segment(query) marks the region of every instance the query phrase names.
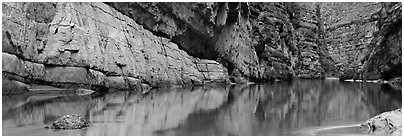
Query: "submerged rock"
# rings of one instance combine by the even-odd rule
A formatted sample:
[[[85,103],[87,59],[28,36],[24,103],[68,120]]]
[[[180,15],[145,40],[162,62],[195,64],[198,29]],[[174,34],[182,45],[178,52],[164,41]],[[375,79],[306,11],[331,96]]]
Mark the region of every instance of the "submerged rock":
[[[402,135],[402,112],[401,107],[400,109],[392,110],[394,111],[385,112],[370,119],[360,125],[360,130],[361,128],[364,132],[369,133],[376,135]]]
[[[52,123],[51,126],[45,126],[45,128],[56,129],[79,129],[84,128],[89,126],[89,121],[85,116],[77,114],[69,114],[71,115],[67,115],[63,116]]]

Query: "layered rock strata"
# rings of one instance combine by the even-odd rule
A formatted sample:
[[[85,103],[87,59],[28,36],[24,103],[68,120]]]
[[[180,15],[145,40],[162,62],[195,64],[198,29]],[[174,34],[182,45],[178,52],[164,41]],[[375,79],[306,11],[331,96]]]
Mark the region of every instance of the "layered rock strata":
[[[390,80],[399,77],[401,81],[402,73],[401,75],[402,69],[402,3],[382,3],[382,8],[378,12],[377,28],[378,30],[373,34],[374,36],[369,46],[369,52],[365,56],[363,60],[364,67],[362,69],[363,79],[371,79],[377,77],[386,80]]]
[[[4,85],[10,88],[24,86],[23,91],[34,83],[75,88],[79,87],[98,88],[139,89],[150,87],[198,85],[217,83],[244,83],[251,81],[289,80],[294,77],[303,78],[323,78],[327,76],[336,76],[342,79],[380,79],[390,79],[401,75],[401,27],[401,3],[245,3],[241,2],[219,3],[165,3],[132,2],[128,3],[2,3],[3,13],[2,49]]]
[[[401,76],[401,3],[322,3],[323,14],[323,18],[325,22],[326,32],[325,42],[331,57],[335,62],[338,69],[334,74],[342,79],[383,79],[387,80]]]
[[[326,35],[325,42],[332,58],[336,62],[336,66],[338,69],[334,74],[342,79],[353,79],[351,78],[359,79],[359,71],[362,65],[361,60],[364,58],[365,54],[368,50],[367,46],[370,42],[372,38],[372,33],[376,30],[375,21],[372,17],[372,14],[376,13],[379,8],[380,10],[380,5],[375,3],[323,3],[322,7],[324,10],[323,17],[325,21],[325,25]],[[362,10],[357,10],[358,7]]]
[[[143,88],[148,85],[154,87],[177,85],[199,85],[209,83],[227,83],[231,81],[239,83],[244,83],[248,81],[264,81],[278,79],[290,79],[295,75],[294,68],[301,68],[297,73],[299,77],[309,78],[321,76],[321,68],[318,63],[318,53],[299,51],[307,48],[305,47],[298,49],[298,45],[308,44],[304,40],[306,36],[296,37],[293,20],[300,20],[292,15],[299,9],[293,9],[293,3],[106,3],[3,3],[3,64],[3,74],[6,78],[27,83],[42,83],[58,86],[101,87],[124,89]],[[305,60],[304,64],[294,64],[299,60]],[[269,30],[269,34],[260,35]],[[11,66],[10,62],[18,63]]]
[[[228,69],[228,73],[232,78],[232,82],[244,82],[259,78],[257,69],[258,63],[258,58],[253,47],[250,43],[250,38],[248,34],[249,20],[249,5],[246,3],[161,3],[136,2],[132,3],[108,3],[108,4],[129,17],[149,30],[154,34],[160,36],[170,39],[179,46],[179,48],[185,51],[189,54],[196,57],[215,60],[224,65]]]
[[[109,88],[127,89],[147,85],[154,87],[173,85],[199,85],[212,82],[223,83],[229,82],[226,68],[219,63],[211,60],[205,60],[193,57],[189,55],[168,39],[154,35],[131,19],[105,4],[101,3],[3,3],[2,28],[3,39],[2,48],[3,77],[27,83],[42,83],[59,86],[79,86],[90,87],[105,86]]]
[[[294,76],[305,78],[319,78],[323,77],[323,70],[319,61],[319,52],[317,47],[316,32],[317,24],[309,18],[315,16],[315,7],[303,4],[291,3],[107,3],[144,26],[154,34],[171,39],[182,49],[191,55],[202,58],[212,59],[224,64],[233,82],[260,81],[265,81],[277,79],[284,80],[290,79]],[[312,13],[304,14],[304,8],[308,11],[313,11]],[[312,35],[309,39],[307,34]]]
[[[296,73],[298,77],[303,78],[324,78],[325,75],[324,66],[329,65],[323,62],[328,56],[328,51],[323,50],[324,45],[322,44],[323,38],[320,34],[324,33],[319,31],[323,30],[322,20],[320,20],[321,15],[319,10],[318,3],[301,3],[301,15],[295,19],[297,23],[295,26],[296,29],[298,51],[298,57],[296,63]],[[333,66],[332,64],[328,66]]]

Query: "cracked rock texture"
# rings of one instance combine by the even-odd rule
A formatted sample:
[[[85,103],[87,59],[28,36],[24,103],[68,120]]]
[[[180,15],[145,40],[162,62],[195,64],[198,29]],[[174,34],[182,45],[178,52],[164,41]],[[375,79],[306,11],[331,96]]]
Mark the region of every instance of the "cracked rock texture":
[[[395,110],[387,112],[382,113],[366,121],[360,125],[360,127],[364,132],[369,133],[376,135],[380,135],[384,136],[388,135],[397,136],[401,136],[402,134],[402,109],[400,108]]]
[[[245,3],[166,3],[132,2],[134,3],[107,3],[119,11],[126,15],[152,32],[156,35],[171,39],[181,49],[185,51],[192,56],[207,59],[215,60],[223,64],[227,68],[232,80],[241,80],[235,82],[244,82],[249,80],[258,78],[258,58],[253,47],[250,43],[250,38],[248,34],[249,14],[249,5]]]
[[[305,4],[301,3],[245,3],[241,2],[233,3],[136,3],[107,3],[119,11],[133,19],[156,35],[162,36],[170,39],[182,49],[191,55],[197,57],[215,60],[222,64],[228,69],[228,73],[232,82],[242,83],[249,81],[265,81],[278,79],[283,80],[287,80],[295,76],[303,78],[322,78],[324,72],[319,61],[318,39],[316,29],[317,29],[316,18],[314,3]]]
[[[145,84],[154,87],[161,87],[167,85],[199,85],[209,83],[228,83],[227,69],[216,61],[200,59],[189,55],[168,39],[154,35],[130,18],[124,15],[104,3],[2,3],[3,12],[2,17],[3,39],[2,48],[3,65],[2,75],[11,80],[16,80],[27,83],[42,83],[59,86],[70,86],[77,85],[83,87],[90,87],[105,86],[109,88],[126,89],[134,87],[140,87]]]
[[[366,79],[375,76],[385,80],[390,80],[397,77],[401,77],[402,65],[402,3],[383,3],[381,8],[378,13],[379,17],[377,21],[377,32],[375,32],[371,42],[369,46],[369,51],[366,55],[364,59],[364,66],[362,69],[364,75],[362,76]]]
[[[338,76],[342,79],[382,79],[387,80],[401,76],[401,22],[401,3],[322,3],[322,7],[324,16],[322,16],[325,22],[326,30],[326,36],[325,40],[329,53],[336,65],[337,70],[332,73]]]
[[[81,129],[89,126],[90,121],[89,120],[89,119],[82,115],[78,114],[69,114],[71,115],[66,115],[61,117],[53,122],[50,127],[49,126],[45,126],[52,129]]]
[[[236,83],[283,80],[289,80],[295,77],[299,78],[316,79],[332,76],[344,79],[391,79],[401,76],[401,3],[301,3],[279,2],[254,3],[242,2],[220,2],[216,3],[196,2],[191,3],[161,2],[139,2],[119,3],[115,2],[99,3],[12,3],[2,3],[2,49],[3,65],[2,75],[9,81],[5,81],[10,88],[21,86],[21,82],[28,85],[36,83],[70,88],[85,87],[90,88],[141,89],[155,87]]]

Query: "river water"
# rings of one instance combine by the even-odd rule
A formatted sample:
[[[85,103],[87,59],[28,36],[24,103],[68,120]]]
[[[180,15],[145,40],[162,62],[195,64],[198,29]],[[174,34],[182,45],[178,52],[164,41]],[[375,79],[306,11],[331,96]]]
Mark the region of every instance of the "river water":
[[[145,94],[139,92],[127,91],[111,92],[102,96],[53,95],[31,96],[2,96],[2,135],[365,135],[356,125],[382,112],[392,110],[402,106],[401,91],[386,85],[371,83],[341,82],[337,80],[295,80],[291,82],[281,82],[261,84],[182,88],[170,89],[155,89]],[[73,113],[78,113],[90,117],[90,127],[78,130],[47,130],[43,126],[51,123],[60,116]]]

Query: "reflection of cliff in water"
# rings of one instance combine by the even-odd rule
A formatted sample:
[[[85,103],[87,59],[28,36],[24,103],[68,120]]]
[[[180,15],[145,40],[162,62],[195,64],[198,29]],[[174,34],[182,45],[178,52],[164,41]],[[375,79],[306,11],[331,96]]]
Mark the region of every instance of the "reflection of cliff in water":
[[[382,88],[379,84],[361,83],[348,83],[336,81],[322,80],[299,80],[292,83],[284,82],[272,84],[258,85],[252,85],[239,89],[231,89],[230,95],[234,95],[234,101],[225,107],[222,107],[216,111],[210,113],[203,113],[191,114],[188,118],[187,123],[183,124],[178,128],[172,130],[160,131],[162,135],[172,134],[179,135],[291,135],[290,132],[303,127],[320,126],[332,126],[359,123],[381,112],[401,107],[401,94],[398,90]],[[199,123],[204,123],[203,127]]]
[[[38,100],[38,98],[26,97],[3,97],[3,133],[5,128],[37,126],[48,124],[61,115],[72,113],[84,114],[90,117],[91,126],[86,129],[63,133],[72,133],[72,135],[293,135],[292,131],[314,126],[326,126],[359,123],[381,112],[401,107],[401,92],[378,84],[366,83],[349,83],[326,80],[297,80],[292,82],[279,82],[271,84],[247,85],[235,85],[224,87],[207,88],[201,87],[174,89],[166,89],[153,90],[146,94],[130,92],[122,92],[110,93],[101,97],[78,97],[64,96]],[[42,133],[51,133],[58,136],[57,132],[48,132],[41,129]]]
[[[91,126],[85,129],[84,135],[153,135],[153,132],[162,129],[167,129],[177,127],[191,112],[206,111],[213,110],[222,104],[227,100],[229,88],[225,87],[210,89],[199,88],[188,88],[164,90],[153,90],[147,94],[143,94],[130,92],[124,92],[110,93],[102,97],[91,98],[89,97],[70,97],[66,96],[60,97],[55,97],[39,101],[31,101],[32,97],[3,97],[3,127],[19,127],[37,125],[42,126],[50,123],[58,117],[66,114],[75,113],[84,114],[90,116]],[[20,105],[14,105],[10,103],[16,103],[16,99]]]
[[[94,106],[90,100],[90,97],[68,96],[48,96],[44,97],[38,96],[4,96],[3,94],[2,101],[2,119],[2,123],[3,127],[19,127],[31,125],[43,125],[51,123],[59,117],[68,114],[76,113],[77,114],[89,115],[89,110]]]
[[[226,101],[228,88],[220,88],[209,90],[205,90],[202,88],[196,88],[192,89],[159,90],[155,90],[145,95],[132,95],[128,97],[124,97],[121,95],[116,94],[116,96],[107,96],[105,100],[99,100],[100,107],[95,107],[101,109],[100,110],[92,112],[91,120],[98,123],[94,127],[90,127],[87,132],[87,135],[152,135],[154,131],[173,128],[178,126],[190,113],[199,111],[215,109]],[[108,105],[120,105],[112,107]],[[109,110],[104,108],[109,107]]]

